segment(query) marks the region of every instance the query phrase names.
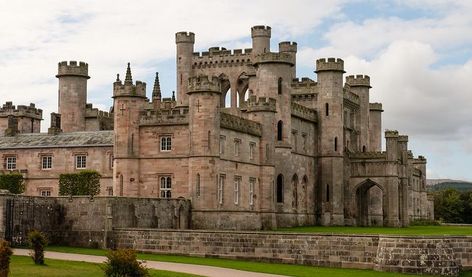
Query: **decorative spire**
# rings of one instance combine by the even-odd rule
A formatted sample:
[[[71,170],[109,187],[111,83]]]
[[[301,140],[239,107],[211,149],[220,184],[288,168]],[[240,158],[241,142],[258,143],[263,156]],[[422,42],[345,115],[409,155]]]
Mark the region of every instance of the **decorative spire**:
[[[153,89],[152,98],[161,98],[161,91],[159,79],[158,72],[156,72],[155,80]]]
[[[132,78],[130,66],[130,63],[128,63],[127,68],[125,79],[125,82],[123,83],[128,84],[132,84],[133,82],[132,83]]]
[[[172,91],[172,101],[175,101],[175,91]]]
[[[117,74],[116,82],[120,82],[121,81],[120,78],[119,74]]]

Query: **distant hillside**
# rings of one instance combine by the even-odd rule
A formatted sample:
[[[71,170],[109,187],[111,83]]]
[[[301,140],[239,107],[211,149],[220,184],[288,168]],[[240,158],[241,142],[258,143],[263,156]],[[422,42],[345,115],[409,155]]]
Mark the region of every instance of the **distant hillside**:
[[[429,191],[436,191],[448,189],[452,188],[461,191],[472,191],[472,182],[463,181],[459,180],[443,179],[428,179],[427,182],[427,186]]]

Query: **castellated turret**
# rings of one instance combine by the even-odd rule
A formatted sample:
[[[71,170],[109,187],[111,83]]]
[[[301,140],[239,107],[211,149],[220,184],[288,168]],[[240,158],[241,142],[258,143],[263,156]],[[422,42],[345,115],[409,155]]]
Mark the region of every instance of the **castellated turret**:
[[[254,26],[251,28],[252,46],[252,53],[255,55],[262,53],[270,52],[271,27],[267,26],[259,25],[258,26]]]
[[[292,68],[291,69],[292,75],[292,79],[296,77],[296,59],[297,47],[297,43],[295,42],[284,41],[279,43],[279,53],[286,53],[291,56],[291,61],[293,64]]]
[[[377,152],[382,150],[382,119],[381,121],[383,111],[381,103],[369,103],[369,151],[377,151]]]
[[[319,89],[318,98],[319,124],[320,133],[319,144],[320,161],[319,168],[321,191],[323,196],[322,203],[322,225],[344,225],[344,207],[343,200],[344,196],[343,151],[344,147],[343,138],[344,133],[343,118],[343,83],[344,63],[342,59],[329,58],[316,60],[316,70]]]
[[[355,94],[359,96],[359,116],[358,120],[359,126],[359,144],[357,148],[364,152],[369,150],[373,148],[369,144],[370,140],[369,139],[370,134],[369,133],[369,116],[370,112],[369,103],[370,97],[369,93],[370,85],[370,77],[366,75],[351,75],[346,77],[346,86],[349,86],[350,90]]]
[[[217,168],[207,165],[214,164],[219,155],[220,117],[220,105],[221,89],[220,80],[215,76],[197,76],[189,79],[187,88],[189,100],[189,122],[190,144],[189,166],[188,167],[189,178],[188,183],[192,185],[189,192],[192,196],[192,205],[197,208],[208,207],[217,207],[216,197],[214,197],[217,193],[215,185],[217,181]],[[198,198],[195,193],[196,189],[195,180],[196,176],[199,176],[202,191],[206,192]]]
[[[114,141],[114,190],[115,195],[121,195],[140,196],[139,185],[139,161],[135,158],[139,156],[139,128],[140,114],[143,110],[146,99],[146,83],[137,80],[134,85],[129,62],[124,82],[119,79],[119,74],[113,85],[114,113],[115,143]]]
[[[195,38],[195,34],[191,32],[179,32],[175,34],[176,48],[176,56],[177,80],[176,84],[177,90],[177,101],[178,105],[183,106],[188,105],[188,98],[187,93],[188,79],[191,75],[192,65],[192,60],[194,48]]]
[[[85,119],[86,111],[87,87],[87,81],[90,77],[88,75],[88,63],[72,61],[69,62],[63,61],[58,64],[58,73],[56,76],[59,80],[59,105],[58,110],[61,115],[61,128],[64,132],[85,131],[86,127]]]

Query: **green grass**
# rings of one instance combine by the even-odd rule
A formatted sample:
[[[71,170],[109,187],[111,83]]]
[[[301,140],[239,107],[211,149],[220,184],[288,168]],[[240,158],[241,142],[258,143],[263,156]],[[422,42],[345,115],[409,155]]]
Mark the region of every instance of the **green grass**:
[[[191,264],[204,265],[235,269],[256,272],[305,277],[318,276],[340,277],[361,276],[372,277],[377,276],[381,277],[398,276],[412,276],[408,275],[395,273],[378,272],[371,270],[343,269],[337,268],[318,267],[298,265],[280,264],[234,260],[215,258],[207,258],[171,255],[149,254],[141,253],[137,255],[139,259],[156,261],[171,262]],[[59,246],[48,246],[47,251],[52,251],[93,255],[98,255],[102,256],[106,254],[107,250],[82,248]],[[472,272],[467,272],[460,275],[462,277],[472,277]]]
[[[10,277],[71,277],[87,276],[88,277],[103,277],[104,275],[99,264],[71,261],[64,261],[60,260],[46,259],[46,266],[35,265],[30,257],[22,256],[11,256],[10,273]],[[188,277],[197,276],[199,275],[186,274],[160,270],[149,270],[151,277]]]
[[[301,227],[280,228],[276,231],[286,232],[309,233],[319,233],[342,234],[371,234],[394,235],[404,235],[408,236],[415,235],[425,236],[444,235],[467,235],[472,236],[472,226],[412,226],[404,228],[378,227],[348,227],[340,226],[342,227],[328,226],[305,226]]]

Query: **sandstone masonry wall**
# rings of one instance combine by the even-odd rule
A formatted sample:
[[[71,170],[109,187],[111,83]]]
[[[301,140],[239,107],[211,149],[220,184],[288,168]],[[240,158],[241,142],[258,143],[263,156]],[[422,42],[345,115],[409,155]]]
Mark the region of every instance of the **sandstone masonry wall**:
[[[114,247],[127,247],[146,252],[239,259],[259,261],[332,267],[372,269],[380,271],[427,274],[438,274],[452,276],[457,276],[461,268],[472,268],[472,236],[452,237],[411,237],[363,235],[297,234],[293,233],[216,231],[184,230],[176,231],[170,230],[130,229],[123,228],[113,230]]]

